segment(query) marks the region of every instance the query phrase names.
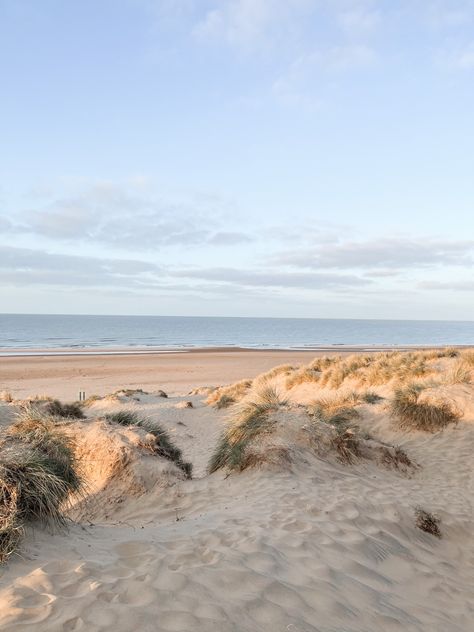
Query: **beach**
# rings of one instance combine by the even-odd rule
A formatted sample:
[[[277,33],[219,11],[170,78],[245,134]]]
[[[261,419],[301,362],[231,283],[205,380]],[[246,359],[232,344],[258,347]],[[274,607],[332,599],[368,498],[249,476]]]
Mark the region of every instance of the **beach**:
[[[1,357],[1,386],[10,388],[0,403],[3,454],[13,440],[18,449],[34,437],[67,438],[85,486],[61,508],[68,520],[62,527],[35,522],[23,525],[21,540],[0,566],[0,627],[7,632],[97,632],[141,630],[148,632],[288,632],[378,632],[382,630],[467,632],[474,616],[474,563],[472,543],[472,454],[474,450],[473,351],[459,349],[373,353],[333,352],[219,350],[165,353]],[[89,398],[77,418],[71,418],[50,398],[72,401],[80,387]]]
[[[72,400],[77,399],[79,391],[86,391],[86,396],[106,394],[122,388],[162,389],[177,393],[185,393],[198,386],[215,386],[253,377],[279,364],[299,364],[307,362],[326,351],[265,351],[218,349],[198,349],[190,351],[162,352],[143,351],[139,353],[124,349],[101,354],[101,349],[77,351],[65,349],[57,356],[58,350],[43,350],[44,355],[28,355],[28,350],[17,350],[20,355],[0,357],[0,390],[9,390],[18,398],[41,394],[47,394],[61,399]],[[358,347],[345,350],[334,350],[331,352],[347,354],[362,349]]]

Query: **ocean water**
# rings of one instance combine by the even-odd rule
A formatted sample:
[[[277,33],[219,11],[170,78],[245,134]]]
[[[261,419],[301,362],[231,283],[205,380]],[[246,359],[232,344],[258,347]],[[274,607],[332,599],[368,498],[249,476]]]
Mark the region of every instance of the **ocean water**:
[[[107,348],[111,351],[118,348],[146,348],[183,349],[197,347],[237,347],[267,349],[314,349],[342,345],[372,347],[422,345],[474,345],[474,321],[408,321],[386,320],[246,318],[200,317],[46,315],[0,315],[0,347],[5,353],[12,349],[28,349],[49,348],[59,350],[63,348]]]

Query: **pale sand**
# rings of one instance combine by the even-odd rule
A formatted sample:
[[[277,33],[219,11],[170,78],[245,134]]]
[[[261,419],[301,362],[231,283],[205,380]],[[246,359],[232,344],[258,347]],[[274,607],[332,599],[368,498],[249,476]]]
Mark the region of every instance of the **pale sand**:
[[[466,632],[471,629],[474,615],[474,563],[473,516],[474,388],[468,385],[457,385],[444,390],[464,408],[463,421],[437,434],[403,433],[393,428],[382,405],[364,408],[362,423],[377,438],[398,443],[420,467],[409,476],[365,461],[348,467],[331,458],[305,457],[288,471],[250,470],[227,477],[222,471],[206,477],[205,468],[228,413],[205,406],[202,395],[164,399],[146,395],[138,401],[106,399],[94,404],[89,414],[96,417],[107,411],[132,408],[161,422],[194,465],[196,480],[182,480],[172,472],[145,493],[137,487],[137,476],[146,485],[150,463],[131,480],[116,479],[108,473],[105,437],[113,431],[101,421],[80,427],[93,459],[94,446],[89,439],[97,437],[95,457],[104,464],[104,471],[90,484],[97,500],[83,510],[83,524],[72,524],[67,533],[51,534],[36,528],[22,544],[23,559],[11,559],[0,580],[0,629],[9,632],[113,631],[118,632],[280,632]],[[100,391],[126,377],[126,385],[152,385],[189,391],[189,384],[226,382],[296,358],[295,354],[247,355],[248,365],[233,366],[239,356],[223,354],[219,364],[203,356],[194,360],[200,368],[190,366],[187,359],[172,358],[173,376],[165,380],[166,368],[134,360],[127,373],[129,359],[103,369],[111,360],[88,360],[79,366],[46,361],[10,363],[12,385],[22,392],[40,390],[57,394],[61,392],[61,366],[71,380],[75,371],[86,370],[91,384],[101,374]],[[416,529],[413,513],[418,504],[441,517],[442,540]],[[303,384],[292,395],[295,402],[304,403],[314,398],[314,385]],[[191,400],[195,408],[178,407],[179,402]],[[0,404],[5,420],[12,409]],[[27,387],[17,381],[24,371]]]
[[[243,378],[252,378],[278,364],[289,363],[299,364],[308,362],[318,354],[314,352],[280,351],[203,351],[188,353],[144,354],[129,355],[63,356],[0,357],[0,391],[11,391],[16,398],[28,397],[37,394],[45,394],[67,400],[77,399],[79,390],[85,391],[87,397],[94,394],[103,395],[122,388],[141,388],[145,390],[154,390],[161,388],[172,393],[185,393],[198,386],[232,383]]]

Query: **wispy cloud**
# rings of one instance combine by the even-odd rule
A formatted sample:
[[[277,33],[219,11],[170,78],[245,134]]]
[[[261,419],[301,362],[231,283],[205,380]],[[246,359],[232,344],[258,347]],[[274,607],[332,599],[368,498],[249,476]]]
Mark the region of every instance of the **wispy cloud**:
[[[252,237],[236,229],[229,230],[233,223],[230,217],[224,223],[225,211],[220,209],[225,204],[212,196],[196,196],[190,200],[176,200],[172,201],[151,196],[145,197],[138,189],[107,182],[92,184],[76,195],[56,198],[44,205],[15,214],[17,226],[7,220],[3,219],[3,231],[16,230],[50,239],[104,244],[126,249],[153,250],[159,245],[166,246],[186,245],[191,246],[227,246],[251,241]]]
[[[217,268],[182,269],[173,271],[173,275],[188,278],[195,278],[203,280],[217,281],[228,284],[244,286],[257,287],[301,288],[313,290],[358,287],[370,284],[370,280],[360,278],[355,275],[345,275],[326,273],[303,273],[297,272],[246,270],[231,268]]]
[[[92,287],[103,286],[122,286],[139,285],[151,277],[158,278],[162,273],[160,267],[155,264],[137,260],[104,258],[59,254],[40,250],[0,245],[0,277],[1,281],[25,285],[59,285],[72,286],[79,285]]]
[[[463,281],[447,281],[443,282],[437,281],[426,281],[418,283],[418,287],[423,290],[437,290],[461,292],[474,292],[474,281],[470,280],[465,280]],[[471,317],[470,313],[466,318]]]
[[[380,268],[396,270],[403,269],[416,269],[443,265],[462,266],[474,266],[474,240],[445,241],[429,239],[397,238],[382,238],[377,240],[361,242],[344,242],[333,244],[320,244],[311,249],[295,252],[289,252],[278,255],[272,259],[273,263],[311,269],[364,269],[371,270]]]

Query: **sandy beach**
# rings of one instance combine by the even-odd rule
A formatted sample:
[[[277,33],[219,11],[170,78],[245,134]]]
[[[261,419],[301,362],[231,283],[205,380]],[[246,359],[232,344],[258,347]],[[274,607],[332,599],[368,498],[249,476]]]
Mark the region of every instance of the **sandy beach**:
[[[473,480],[474,422],[472,356],[460,351],[378,355],[351,355],[338,362],[309,352],[214,351],[183,354],[124,356],[2,358],[0,384],[10,389],[12,401],[0,402],[0,423],[7,438],[27,395],[42,393],[67,400],[75,395],[78,385],[99,396],[86,405],[83,419],[36,421],[38,413],[30,410],[28,424],[48,423],[73,441],[75,456],[86,484],[85,492],[69,502],[67,529],[28,524],[18,550],[0,568],[0,628],[8,632],[110,631],[179,632],[335,632],[425,631],[468,632],[474,615]],[[442,426],[415,426],[418,417],[394,418],[395,390],[414,379],[422,383],[427,404],[443,407]],[[163,458],[155,423],[182,452],[182,462]],[[249,425],[253,428],[237,452],[227,450]],[[197,386],[235,383],[215,391]],[[192,479],[185,474],[184,461],[192,466]],[[45,410],[48,399],[34,404]]]
[[[25,355],[0,357],[0,390],[9,390],[18,398],[38,394],[47,394],[67,401],[77,399],[79,390],[85,391],[87,395],[103,395],[122,388],[162,389],[175,393],[185,393],[195,387],[230,383],[246,378],[251,378],[279,364],[302,364],[325,352],[305,351],[260,351],[217,349],[159,353],[147,352],[132,354],[128,351],[120,355],[100,354],[100,350],[88,351],[97,355],[87,355],[76,351],[74,355],[52,355],[58,351],[46,350],[44,355]],[[349,353],[353,351],[346,350],[341,353]]]
[[[172,393],[186,393],[193,388],[201,386],[215,386],[253,377],[280,364],[303,364],[323,355],[336,355],[345,356],[355,353],[375,353],[379,350],[356,346],[345,346],[307,351],[283,350],[255,350],[220,348],[154,352],[146,349],[136,352],[126,349],[118,349],[112,353],[108,350],[94,349],[75,350],[71,349],[16,350],[10,349],[0,350],[0,390],[10,391],[18,398],[44,394],[71,401],[77,398],[79,391],[86,391],[86,396],[106,394],[122,388],[127,389],[139,388],[151,390],[161,388]]]

